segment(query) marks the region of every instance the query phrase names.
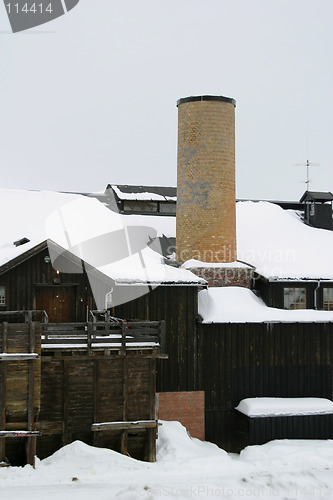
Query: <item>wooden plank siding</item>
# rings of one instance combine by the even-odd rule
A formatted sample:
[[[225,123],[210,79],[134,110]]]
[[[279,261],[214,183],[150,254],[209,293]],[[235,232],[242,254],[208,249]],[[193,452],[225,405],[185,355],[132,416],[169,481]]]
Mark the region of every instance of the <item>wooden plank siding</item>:
[[[241,443],[237,442],[237,434],[235,424],[236,413],[234,409],[242,399],[252,397],[320,397],[332,399],[333,323],[280,323],[238,324],[199,324],[199,351],[202,357],[199,366],[199,384],[206,392],[206,439],[212,441],[230,451],[238,451]]]
[[[165,320],[166,340],[165,351],[168,355],[168,360],[157,360],[157,392],[170,392],[174,391],[199,390],[197,377],[198,373],[197,365],[199,361],[197,345],[197,286],[165,286],[161,285],[143,296],[133,301],[123,304],[111,309],[111,314],[118,317],[132,319],[139,318],[143,320]]]
[[[89,309],[96,309],[96,305],[93,298],[89,281],[85,273],[60,273],[60,284],[55,284],[55,281],[59,281],[59,276],[53,268],[51,263],[44,262],[44,258],[49,256],[48,248],[46,243],[41,245],[39,250],[34,249],[34,253],[25,260],[12,268],[6,271],[6,266],[3,266],[0,278],[0,284],[6,287],[6,305],[0,305],[0,311],[11,310],[17,310],[17,311],[38,309],[36,306],[36,293],[42,294],[42,287],[48,286],[55,290],[58,288],[69,287],[73,289],[74,304],[72,304],[73,310],[72,314],[73,318],[67,320],[86,321],[87,311],[87,304]]]
[[[88,444],[110,448],[138,459],[152,461],[155,457],[155,429],[140,429],[129,432],[125,430],[105,430],[98,432],[93,432],[91,427],[93,423],[112,422],[155,419],[155,390],[156,360],[148,357],[141,358],[136,351],[127,352],[126,356],[112,355],[105,356],[102,351],[93,356],[72,356],[63,351],[50,356],[45,353],[42,357],[42,375],[41,406],[39,426],[42,435],[37,442],[37,456],[44,458],[62,446],[79,439]]]

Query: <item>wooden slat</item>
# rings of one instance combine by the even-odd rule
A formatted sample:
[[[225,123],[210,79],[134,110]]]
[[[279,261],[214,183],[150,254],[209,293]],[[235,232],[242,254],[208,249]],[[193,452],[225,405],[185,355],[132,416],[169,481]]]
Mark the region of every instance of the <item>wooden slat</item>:
[[[0,354],[0,361],[4,362],[9,361],[30,361],[36,359],[40,359],[40,356],[36,353],[20,353],[14,354],[6,354],[4,355]]]
[[[9,431],[3,430],[5,431],[0,431],[0,438],[14,438],[23,437],[25,438],[36,437],[40,435],[40,431],[33,431],[21,430]]]
[[[140,429],[157,428],[160,424],[155,420],[146,420],[148,421],[116,422],[93,423],[90,429],[95,432],[102,431],[128,430]]]

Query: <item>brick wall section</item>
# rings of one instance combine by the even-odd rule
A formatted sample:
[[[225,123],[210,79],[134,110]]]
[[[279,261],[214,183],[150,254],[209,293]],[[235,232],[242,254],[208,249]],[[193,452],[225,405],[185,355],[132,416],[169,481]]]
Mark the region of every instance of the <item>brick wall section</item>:
[[[215,287],[236,286],[243,287],[251,289],[253,288],[253,276],[254,270],[251,268],[220,268],[214,267],[210,268],[206,267],[197,267],[195,268],[189,268],[188,270],[207,281],[209,287]]]
[[[179,103],[178,110],[177,198],[176,246],[177,260],[184,262],[192,258],[206,262],[232,262],[236,260],[236,219],[235,188],[235,107],[233,103],[217,101],[194,101]]]
[[[187,429],[191,436],[203,440],[205,439],[205,398],[204,391],[188,391],[184,392],[163,392],[159,393],[159,400],[158,417],[160,420],[173,421],[178,421]]]

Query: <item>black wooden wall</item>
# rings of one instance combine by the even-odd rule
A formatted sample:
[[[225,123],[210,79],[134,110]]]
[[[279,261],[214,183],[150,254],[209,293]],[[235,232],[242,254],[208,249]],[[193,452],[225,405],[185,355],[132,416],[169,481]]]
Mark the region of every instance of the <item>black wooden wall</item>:
[[[197,325],[196,319],[197,313],[197,287],[191,286],[165,286],[161,285],[150,292],[135,300],[116,307],[111,310],[113,315],[123,318],[132,319],[166,320],[166,352],[169,358],[165,360],[157,360],[157,391],[176,391],[199,390],[198,384]]]
[[[47,263],[44,258],[49,256],[48,248],[46,244],[41,244],[40,250],[31,255],[27,259],[0,275],[0,284],[6,286],[6,306],[0,306],[0,311],[11,310],[11,311],[30,310],[36,309],[35,298],[36,285],[46,284],[53,285],[55,279],[59,279],[55,269],[53,269],[51,262]],[[60,273],[60,280],[62,285],[74,285],[75,289],[75,311],[76,321],[86,321],[86,306],[88,303],[91,310],[96,308],[88,279],[86,273]]]
[[[206,438],[231,451],[238,451],[238,447],[235,425],[235,408],[242,399],[250,397],[321,397],[332,399],[333,323],[240,323],[226,324],[199,324],[198,331],[199,385],[205,392],[206,414]]]
[[[206,439],[230,451],[239,451],[235,426],[235,408],[242,399],[249,397],[324,397],[332,400],[333,394],[333,323],[239,323],[205,324],[197,322],[197,289],[193,287],[165,287],[161,286],[137,300],[115,308],[113,313],[121,316],[145,319],[165,319],[168,360],[157,361],[157,391],[174,391],[201,390],[205,391],[205,419]]]

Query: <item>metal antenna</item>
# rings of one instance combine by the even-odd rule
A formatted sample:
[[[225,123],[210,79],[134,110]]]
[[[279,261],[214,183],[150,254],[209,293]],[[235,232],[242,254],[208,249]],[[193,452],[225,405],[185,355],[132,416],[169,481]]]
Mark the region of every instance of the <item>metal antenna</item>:
[[[306,166],[307,178],[306,182],[305,180],[306,186],[306,190],[309,191],[309,185],[312,181],[309,177],[309,167],[312,166],[320,166],[320,164],[318,163],[309,162],[309,160],[307,160],[306,163],[298,163],[294,165],[297,166]]]

